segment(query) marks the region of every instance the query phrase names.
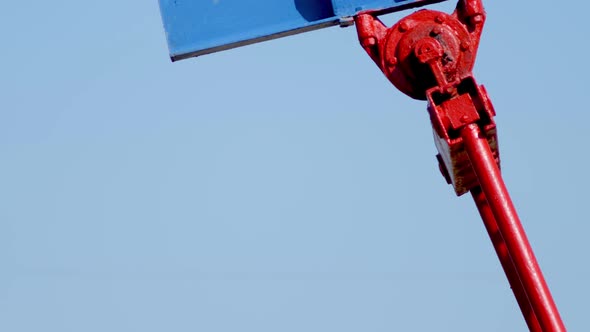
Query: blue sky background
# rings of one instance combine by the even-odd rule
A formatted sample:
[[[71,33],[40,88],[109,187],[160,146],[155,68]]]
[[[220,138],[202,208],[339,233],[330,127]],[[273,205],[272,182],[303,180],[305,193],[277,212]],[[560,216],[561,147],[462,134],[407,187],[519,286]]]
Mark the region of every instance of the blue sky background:
[[[457,198],[438,172],[425,103],[412,100],[394,89],[358,45],[354,28],[333,28],[170,64],[156,1],[55,1],[7,1],[0,12],[2,44],[0,73],[0,331],[201,331],[205,332],[262,331],[526,331],[526,327],[470,196]],[[564,320],[570,331],[587,331],[590,289],[588,188],[590,184],[588,134],[588,2],[522,1],[486,1],[488,19],[475,72],[479,82],[487,86],[497,111],[504,176]],[[452,9],[455,1],[432,7]]]

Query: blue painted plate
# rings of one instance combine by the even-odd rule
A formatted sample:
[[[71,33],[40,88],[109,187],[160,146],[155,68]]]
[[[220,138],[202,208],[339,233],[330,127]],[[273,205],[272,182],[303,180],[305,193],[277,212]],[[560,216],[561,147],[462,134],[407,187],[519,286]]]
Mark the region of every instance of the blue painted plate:
[[[267,0],[159,0],[160,7],[171,57],[174,61],[238,47],[254,43],[340,24],[345,25],[351,22],[350,18],[362,10],[377,10],[381,14],[446,0]]]

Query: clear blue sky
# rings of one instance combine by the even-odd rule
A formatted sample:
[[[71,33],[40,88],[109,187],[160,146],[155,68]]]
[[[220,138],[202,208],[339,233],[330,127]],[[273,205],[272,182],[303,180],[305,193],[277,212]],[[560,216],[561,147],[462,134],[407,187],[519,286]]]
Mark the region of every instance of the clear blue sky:
[[[457,198],[439,174],[425,104],[407,98],[391,86],[358,45],[354,28],[333,28],[170,64],[156,1],[55,1],[5,1],[0,12],[1,43],[0,80],[0,331],[91,331],[314,332],[337,331],[526,331],[526,327],[470,197]],[[496,108],[505,178],[564,320],[571,331],[589,331],[589,185],[588,89],[589,85],[587,1],[485,1],[489,16],[476,68],[477,79],[487,87]],[[452,2],[433,7],[451,11]]]

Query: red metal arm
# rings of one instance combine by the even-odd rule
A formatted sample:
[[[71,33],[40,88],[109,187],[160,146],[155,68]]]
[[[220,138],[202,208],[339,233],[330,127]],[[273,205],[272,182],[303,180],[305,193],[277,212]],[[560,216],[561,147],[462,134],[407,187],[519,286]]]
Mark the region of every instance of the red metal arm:
[[[471,124],[463,129],[461,134],[468,154],[492,213],[497,223],[498,229],[505,243],[517,273],[520,277],[523,288],[538,319],[543,331],[565,331],[565,328],[529,242],[501,176],[500,172],[485,138],[481,137],[480,130],[476,124]],[[522,312],[526,317],[526,312]]]
[[[368,54],[393,84],[402,92],[415,99],[427,100],[437,148],[439,152],[438,158],[441,171],[459,196],[471,191],[530,331],[566,331],[564,326],[500,174],[496,125],[494,121],[495,111],[484,87],[477,84],[472,74],[478,47],[486,16],[481,0],[460,0],[453,14],[429,10],[422,10],[407,16],[391,27],[387,27],[370,12],[361,13],[355,19],[360,43]]]
[[[512,290],[530,331],[535,332],[543,332],[526,293],[508,250],[490,206],[488,203],[484,193],[480,188],[475,188],[470,191],[477,206],[485,226],[504,271],[507,277]]]

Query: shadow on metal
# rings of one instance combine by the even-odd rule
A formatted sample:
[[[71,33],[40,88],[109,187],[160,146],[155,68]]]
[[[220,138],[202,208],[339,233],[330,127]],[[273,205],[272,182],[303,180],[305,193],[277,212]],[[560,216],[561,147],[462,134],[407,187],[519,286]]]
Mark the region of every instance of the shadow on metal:
[[[332,0],[294,0],[295,8],[307,22],[312,22],[325,19],[330,18],[335,16],[333,7]]]

